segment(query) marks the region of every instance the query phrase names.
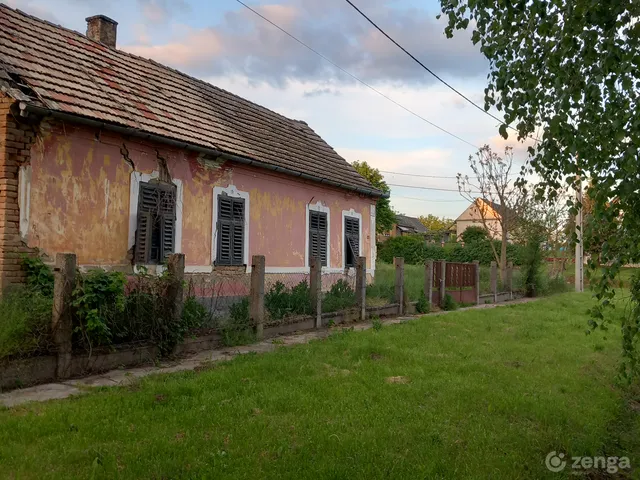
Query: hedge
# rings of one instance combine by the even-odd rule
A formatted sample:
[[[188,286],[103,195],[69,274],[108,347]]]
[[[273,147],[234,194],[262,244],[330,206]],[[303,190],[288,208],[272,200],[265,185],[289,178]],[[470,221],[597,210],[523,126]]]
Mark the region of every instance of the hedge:
[[[394,257],[404,257],[405,263],[412,264],[423,264],[427,259],[440,260],[446,260],[452,262],[472,262],[477,259],[481,264],[489,264],[495,260],[489,240],[484,240],[464,245],[453,243],[447,244],[443,247],[435,244],[428,244],[421,236],[403,236],[390,238],[378,246],[378,260],[387,263],[391,263]],[[517,265],[521,264],[523,246],[508,243],[507,250],[507,259]],[[500,241],[494,240],[496,250],[500,251]]]

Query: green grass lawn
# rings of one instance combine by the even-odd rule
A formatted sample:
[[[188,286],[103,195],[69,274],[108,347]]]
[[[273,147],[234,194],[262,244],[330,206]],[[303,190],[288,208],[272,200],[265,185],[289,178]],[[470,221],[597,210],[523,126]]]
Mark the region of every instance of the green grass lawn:
[[[195,372],[149,377],[130,387],[107,388],[73,399],[0,410],[0,478],[169,478],[365,478],[570,478],[569,469],[562,474],[551,473],[544,468],[544,458],[552,449],[574,455],[627,455],[638,466],[639,417],[628,406],[630,392],[615,386],[614,378],[619,360],[620,336],[615,324],[608,332],[585,335],[585,309],[592,303],[588,294],[563,294],[527,304],[490,309],[454,312],[361,332],[338,332],[327,339],[293,347],[283,347],[264,355],[248,355]]]

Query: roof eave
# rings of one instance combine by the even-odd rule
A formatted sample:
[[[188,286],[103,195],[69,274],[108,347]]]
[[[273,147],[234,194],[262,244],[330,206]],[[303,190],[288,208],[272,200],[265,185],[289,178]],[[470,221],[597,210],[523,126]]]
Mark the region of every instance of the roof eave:
[[[376,198],[389,198],[389,194],[375,189],[371,189],[345,184],[321,177],[316,176],[263,162],[258,160],[213,148],[202,146],[147,132],[142,130],[113,123],[101,121],[80,115],[62,112],[42,107],[26,102],[20,102],[21,115],[32,113],[39,116],[49,116],[63,120],[71,121],[128,135],[139,138],[150,140],[175,147],[198,152],[216,157],[221,157],[233,162],[249,165],[326,185]]]

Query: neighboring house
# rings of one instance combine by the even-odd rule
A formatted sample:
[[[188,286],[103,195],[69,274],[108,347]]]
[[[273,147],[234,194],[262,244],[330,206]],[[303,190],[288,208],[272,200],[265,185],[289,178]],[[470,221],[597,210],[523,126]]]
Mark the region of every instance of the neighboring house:
[[[501,209],[500,205],[483,198],[477,198],[475,202],[470,204],[460,216],[455,221],[458,240],[464,231],[470,226],[476,226],[484,228],[485,224],[483,223],[481,209],[484,214],[485,222],[491,238],[497,239],[501,239],[500,213]]]
[[[0,5],[0,286],[22,281],[19,256],[35,249],[51,261],[58,252],[76,252],[81,267],[97,266],[129,272],[142,265],[157,269],[173,251],[185,253],[186,272],[207,274],[218,268],[248,273],[252,255],[265,255],[267,273],[308,273],[310,256],[320,255],[325,272],[338,273],[354,265],[357,256],[365,256],[371,273],[375,265],[375,203],[382,193],[374,188],[303,121],[292,120],[228,92],[157,63],[116,49],[116,22],[103,16],[90,17],[86,36]]]
[[[432,243],[445,243],[450,241],[451,235],[455,233],[455,223],[448,229],[444,231],[431,231],[426,228],[418,218],[397,214],[396,221],[391,230],[378,235],[377,240],[379,243],[384,242],[388,238],[407,235],[420,235],[424,236],[425,240]]]
[[[398,236],[418,234],[427,234],[427,228],[422,224],[418,218],[401,215],[397,214],[396,217],[396,222],[394,225],[395,233],[396,234],[392,236]]]
[[[381,234],[378,234],[378,242],[383,242],[388,238],[399,236],[417,234],[426,234],[428,229],[420,222],[418,218],[410,217],[404,215],[396,214],[396,221],[390,230]]]

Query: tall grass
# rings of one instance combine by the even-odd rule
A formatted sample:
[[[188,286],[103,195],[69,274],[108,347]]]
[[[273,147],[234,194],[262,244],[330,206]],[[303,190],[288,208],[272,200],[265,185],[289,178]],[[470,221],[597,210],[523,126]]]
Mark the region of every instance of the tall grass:
[[[389,303],[394,303],[395,287],[395,266],[379,262],[376,266],[375,277],[373,283],[367,286],[367,297],[371,299],[376,299],[385,300]],[[405,290],[408,297],[409,301],[417,301],[421,298],[424,288],[424,279],[425,269],[423,265],[411,265],[405,264],[404,271],[404,280]]]
[[[7,357],[22,357],[44,352],[51,346],[50,333],[52,313],[52,299],[38,292],[22,287],[7,290],[0,299],[0,359]]]

